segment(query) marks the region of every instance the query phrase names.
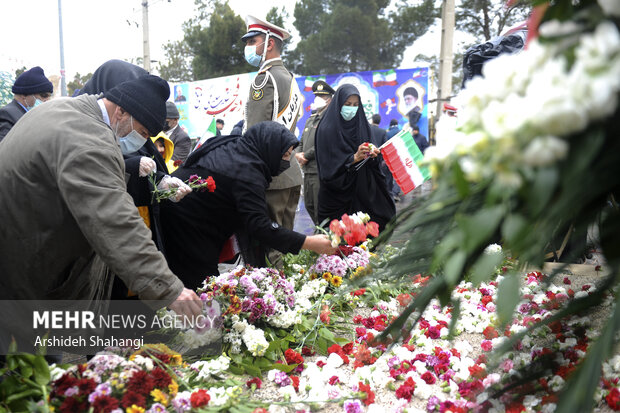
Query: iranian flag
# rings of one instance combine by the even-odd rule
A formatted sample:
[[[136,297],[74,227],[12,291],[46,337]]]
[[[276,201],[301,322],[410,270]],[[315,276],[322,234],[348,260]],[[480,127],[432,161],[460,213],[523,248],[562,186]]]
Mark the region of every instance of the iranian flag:
[[[427,167],[420,167],[419,165],[423,158],[423,155],[417,146],[410,131],[401,131],[380,147],[384,159],[394,177],[404,194],[406,194],[430,178],[430,173]]]
[[[373,87],[377,87],[389,85],[389,86],[393,86],[397,85],[397,75],[394,69],[390,69],[392,70],[382,72],[380,71],[372,73],[373,79]]]
[[[211,121],[210,124],[207,129],[198,142],[194,149],[195,150],[196,150],[209,139],[217,135],[217,133],[216,122],[215,117],[211,117]]]

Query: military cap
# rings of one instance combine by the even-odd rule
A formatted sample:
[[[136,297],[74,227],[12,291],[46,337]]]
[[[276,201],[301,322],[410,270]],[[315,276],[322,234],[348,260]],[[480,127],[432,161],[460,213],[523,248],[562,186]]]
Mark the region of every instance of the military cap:
[[[316,95],[330,95],[330,96],[335,94],[335,90],[326,82],[322,80],[317,80],[312,86],[312,92]]]
[[[289,33],[284,29],[266,21],[262,20],[250,15],[246,15],[245,21],[247,26],[247,33],[240,40],[244,41],[259,34],[268,34],[281,40],[282,41],[290,37],[290,33]]]

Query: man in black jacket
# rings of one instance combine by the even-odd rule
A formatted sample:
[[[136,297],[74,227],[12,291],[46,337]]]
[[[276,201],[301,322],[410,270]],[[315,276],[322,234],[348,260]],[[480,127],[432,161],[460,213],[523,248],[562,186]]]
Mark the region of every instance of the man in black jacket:
[[[27,71],[23,72],[16,80],[12,88],[14,99],[7,105],[0,109],[0,142],[15,124],[27,111],[41,103],[50,99],[53,92],[53,85],[45,76],[43,69],[37,66]]]

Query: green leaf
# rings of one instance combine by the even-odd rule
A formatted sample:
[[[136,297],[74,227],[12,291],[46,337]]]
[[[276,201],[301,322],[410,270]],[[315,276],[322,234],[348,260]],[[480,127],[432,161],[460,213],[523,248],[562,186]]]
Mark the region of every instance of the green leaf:
[[[244,369],[238,366],[234,365],[230,365],[228,371],[236,375],[243,375],[245,371],[244,370]]]
[[[485,208],[470,216],[458,216],[454,218],[464,234],[464,245],[462,246],[468,253],[472,253],[481,247],[490,244],[490,239],[497,229],[504,212],[504,205],[498,205],[493,207]]]
[[[288,365],[281,363],[274,363],[271,365],[271,369],[275,369],[288,373],[290,372],[298,366],[296,365]]]
[[[319,331],[320,336],[324,338],[329,342],[335,343],[335,337],[333,333],[327,329],[323,327]]]
[[[525,231],[527,227],[527,222],[523,216],[519,214],[514,213],[507,216],[502,225],[502,236],[505,241],[511,246],[517,246],[521,244],[520,242],[525,234]]]
[[[320,337],[316,340],[316,346],[321,354],[326,355],[327,353],[327,349],[328,347],[327,342],[324,338]]]
[[[43,395],[42,394],[41,389],[35,388],[31,388],[18,393],[9,395],[6,399],[6,404],[10,404],[20,399],[22,399],[33,396],[39,397]]]
[[[501,329],[503,329],[508,322],[512,319],[513,313],[521,297],[520,288],[520,281],[518,275],[513,273],[507,273],[499,285],[497,296],[497,312]]]
[[[452,163],[453,171],[453,180],[459,196],[460,198],[464,198],[468,196],[470,191],[469,185],[460,166],[457,162]]]
[[[250,375],[254,377],[261,377],[262,373],[261,374],[261,369],[252,365],[251,365],[246,362],[245,361],[242,365],[243,369]]]
[[[531,195],[527,196],[528,204],[531,208],[532,213],[535,215],[541,213],[555,192],[555,189],[559,176],[558,172],[554,167],[540,169],[536,172],[536,176],[530,189]]]
[[[240,364],[243,362],[243,358],[242,354],[229,354],[230,357],[232,361],[238,364]]]
[[[44,385],[48,384],[50,380],[50,374],[49,367],[46,361],[43,356],[37,356],[34,360],[34,380],[37,384]]]
[[[466,255],[465,251],[459,250],[453,255],[448,260],[444,267],[445,277],[446,282],[450,288],[456,285],[460,279],[466,259]]]
[[[451,340],[454,336],[454,334],[457,322],[460,316],[460,308],[461,304],[460,300],[456,299],[458,300],[453,301],[453,309],[451,313],[451,319],[449,327],[448,340]]]
[[[474,286],[477,286],[486,281],[490,279],[494,275],[496,268],[503,262],[504,256],[502,251],[497,253],[489,254],[483,253],[478,259],[473,266],[471,270],[471,280]]]

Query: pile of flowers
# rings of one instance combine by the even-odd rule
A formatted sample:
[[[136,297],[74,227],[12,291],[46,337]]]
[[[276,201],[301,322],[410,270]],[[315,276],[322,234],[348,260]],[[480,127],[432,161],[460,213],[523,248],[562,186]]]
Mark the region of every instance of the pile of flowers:
[[[345,213],[340,220],[333,219],[329,226],[330,233],[329,234],[332,241],[333,247],[340,245],[343,240],[346,245],[353,246],[364,243],[367,239],[368,235],[374,237],[378,236],[379,232],[378,224],[370,220],[370,216],[362,212],[358,212],[350,216]]]
[[[359,247],[344,246],[340,246],[339,250],[339,254],[331,255],[322,254],[318,258],[315,263],[308,271],[310,275],[310,279],[321,278],[325,279],[328,283],[334,287],[339,287],[347,276],[354,278],[360,274],[368,266],[370,258],[370,254],[364,245]]]
[[[108,412],[151,413],[173,411],[179,413],[210,405],[222,405],[228,401],[227,393],[233,392],[224,388],[203,388],[199,385],[190,388],[187,383],[197,378],[199,384],[206,385],[211,375],[220,374],[228,368],[227,358],[223,357],[210,362],[198,362],[191,365],[184,363],[181,356],[161,345],[157,345],[145,349],[128,357],[121,355],[121,351],[98,354],[86,363],[73,366],[66,370],[57,367],[53,369],[52,383],[49,400],[49,406],[58,412],[67,413],[91,411],[96,412]],[[180,382],[189,390],[179,391]]]

